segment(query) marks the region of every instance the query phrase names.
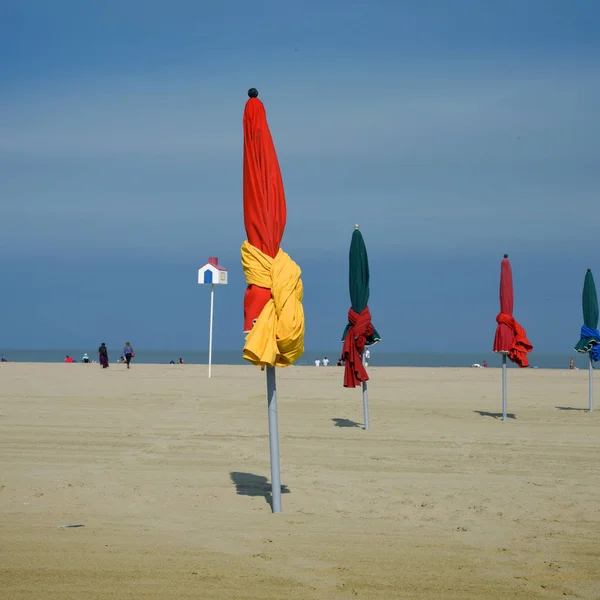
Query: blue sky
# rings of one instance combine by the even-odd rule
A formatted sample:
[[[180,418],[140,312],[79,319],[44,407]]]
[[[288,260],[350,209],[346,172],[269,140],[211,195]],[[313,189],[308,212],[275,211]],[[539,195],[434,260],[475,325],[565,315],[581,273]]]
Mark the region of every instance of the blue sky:
[[[591,0],[420,1],[238,2],[104,0],[100,2],[23,0],[0,7],[0,275],[2,279],[0,347],[95,347],[99,340],[118,346],[125,338],[151,348],[204,348],[207,337],[208,292],[195,283],[195,271],[213,253],[230,269],[231,284],[218,292],[215,345],[219,349],[241,348],[243,278],[238,249],[244,238],[241,202],[242,114],[248,87],[257,87],[264,102],[281,163],[288,202],[288,225],[282,245],[304,269],[307,349],[335,349],[348,310],[347,255],[353,224],[359,221],[369,250],[372,273],[372,313],[387,350],[488,350],[492,343],[497,309],[499,263],[504,251],[510,253],[515,277],[515,312],[539,352],[571,351],[580,323],[580,291],[587,266],[600,273],[598,196],[600,173],[600,7]]]

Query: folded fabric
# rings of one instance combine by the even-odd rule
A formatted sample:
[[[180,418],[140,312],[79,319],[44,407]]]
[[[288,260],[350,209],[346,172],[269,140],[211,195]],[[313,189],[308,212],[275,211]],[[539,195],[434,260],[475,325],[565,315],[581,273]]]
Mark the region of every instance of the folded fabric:
[[[270,289],[271,297],[264,307],[252,329],[247,335],[243,353],[243,358],[256,365],[285,367],[293,364],[303,353],[305,324],[302,304],[303,292],[300,267],[281,249],[274,259],[245,241],[242,246],[242,264],[248,284]]]
[[[588,327],[584,324],[581,328],[580,336],[580,340],[574,349],[581,353],[589,353],[594,361],[600,361],[600,332],[596,329]]]
[[[508,351],[509,359],[521,368],[529,367],[527,355],[533,348],[531,342],[527,339],[525,331],[513,317],[504,313],[500,313],[496,318],[497,323],[505,325],[514,333],[514,339]]]
[[[348,313],[348,317],[349,327],[343,344],[342,357],[345,362],[344,383],[344,387],[355,387],[369,380],[367,372],[362,362],[362,355],[364,351],[367,338],[373,335],[374,329],[371,320],[371,315],[367,306],[361,313],[357,313],[351,308]]]

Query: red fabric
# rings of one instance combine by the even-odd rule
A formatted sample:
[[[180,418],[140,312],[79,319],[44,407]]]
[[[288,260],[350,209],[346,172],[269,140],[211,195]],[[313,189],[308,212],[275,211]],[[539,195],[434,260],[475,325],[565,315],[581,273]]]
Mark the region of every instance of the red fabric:
[[[496,318],[497,324],[506,326],[510,331],[513,337],[510,347],[507,349],[510,360],[522,368],[529,366],[527,355],[533,348],[531,342],[527,339],[525,331],[513,317],[504,313],[500,313]]]
[[[348,313],[348,319],[350,326],[343,344],[342,357],[345,362],[344,387],[355,387],[370,379],[362,362],[362,354],[365,348],[366,338],[373,334],[374,330],[371,321],[371,314],[367,306],[359,315],[351,308]]]
[[[504,258],[501,263],[500,286],[500,312],[509,316],[513,316],[514,297],[512,271],[508,258]],[[514,333],[508,326],[502,323],[498,325],[495,336],[493,350],[496,352],[509,352],[514,340]]]
[[[243,175],[243,189],[244,221],[248,242],[269,256],[275,257],[279,250],[286,223],[286,204],[282,177],[275,148],[268,125],[264,105],[258,98],[250,98],[246,104],[243,118],[244,140]],[[263,308],[270,298],[270,290],[251,285],[247,288],[244,300],[244,332],[250,331]]]

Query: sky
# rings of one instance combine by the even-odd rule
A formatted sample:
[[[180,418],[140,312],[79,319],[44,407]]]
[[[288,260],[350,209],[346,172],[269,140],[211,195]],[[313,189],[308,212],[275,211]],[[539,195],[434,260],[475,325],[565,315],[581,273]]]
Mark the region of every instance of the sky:
[[[197,270],[213,254],[230,270],[230,285],[216,291],[215,350],[241,349],[244,281],[239,249],[245,237],[242,215],[242,115],[249,87],[257,87],[264,104],[281,165],[288,206],[288,222],[282,245],[304,271],[307,350],[338,348],[348,309],[348,251],[354,223],[360,223],[371,264],[371,312],[383,340],[380,351],[486,351],[493,343],[501,257],[509,252],[515,280],[515,316],[527,330],[537,352],[571,352],[581,324],[581,290],[586,267],[600,273],[598,197],[600,166],[600,6],[593,0],[454,0],[286,1],[110,0],[24,0],[0,5],[0,348],[95,348],[101,340],[114,347],[129,339],[139,348],[204,349],[208,342],[209,290],[196,284]]]

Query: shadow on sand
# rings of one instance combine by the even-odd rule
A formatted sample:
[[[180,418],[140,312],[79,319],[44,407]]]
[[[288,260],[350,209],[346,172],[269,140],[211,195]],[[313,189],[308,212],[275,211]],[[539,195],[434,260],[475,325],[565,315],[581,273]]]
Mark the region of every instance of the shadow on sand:
[[[333,421],[335,426],[338,427],[343,427],[350,428],[355,427],[362,428],[363,424],[348,419],[340,418],[333,418],[332,421]]]
[[[556,409],[564,411],[580,411],[589,412],[589,408],[581,408],[562,406],[555,406]]]
[[[239,495],[255,497],[264,497],[266,501],[272,509],[272,501],[271,486],[266,477],[250,473],[240,472],[231,472],[230,477],[232,482],[236,487],[236,493]],[[281,485],[281,493],[290,493],[290,490],[285,485]]]
[[[475,410],[474,412],[482,416],[496,418],[494,419],[502,418],[502,413],[491,413],[493,412]],[[516,417],[515,413],[507,413],[507,419],[516,419]]]

